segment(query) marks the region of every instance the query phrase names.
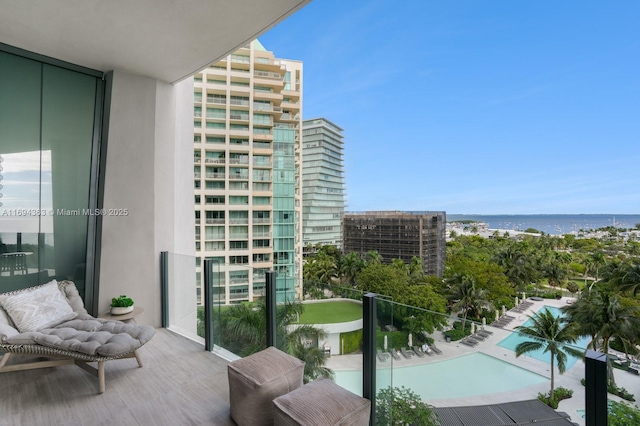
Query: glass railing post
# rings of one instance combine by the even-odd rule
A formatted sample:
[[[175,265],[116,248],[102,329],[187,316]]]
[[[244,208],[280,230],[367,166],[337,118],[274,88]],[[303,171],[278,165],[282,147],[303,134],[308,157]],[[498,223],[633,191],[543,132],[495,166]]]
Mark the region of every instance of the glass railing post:
[[[267,346],[276,346],[276,271],[269,271],[265,273],[266,318],[267,322],[266,337],[266,342]]]
[[[585,357],[585,418],[587,426],[606,426],[608,422],[607,391],[607,355],[603,353],[591,350],[587,350]]]
[[[376,346],[377,324],[377,296],[373,293],[367,293],[363,298],[363,391],[362,395],[371,402],[370,426],[375,426],[376,381]]]
[[[213,343],[213,321],[212,323],[213,315],[213,278],[212,274],[213,270],[213,260],[209,259],[204,259],[204,327],[205,351],[212,351],[214,346]]]
[[[163,328],[169,328],[169,259],[169,253],[166,251],[161,251],[161,260],[160,264],[161,268],[161,276],[160,274],[161,282],[161,324]]]

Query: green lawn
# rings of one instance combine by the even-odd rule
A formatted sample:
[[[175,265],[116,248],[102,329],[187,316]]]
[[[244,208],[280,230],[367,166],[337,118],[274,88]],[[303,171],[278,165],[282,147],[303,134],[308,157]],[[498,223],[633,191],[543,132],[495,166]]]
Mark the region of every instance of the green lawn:
[[[356,303],[337,301],[335,302],[316,303],[310,304],[304,304],[304,312],[300,318],[300,324],[324,324],[345,322],[357,320],[362,318],[362,305]]]

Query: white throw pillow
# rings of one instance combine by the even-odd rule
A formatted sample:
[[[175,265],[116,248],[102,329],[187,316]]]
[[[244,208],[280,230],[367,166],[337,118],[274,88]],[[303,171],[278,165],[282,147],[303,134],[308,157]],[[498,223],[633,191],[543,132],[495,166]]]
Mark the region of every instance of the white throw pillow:
[[[16,327],[21,333],[38,330],[51,327],[74,318],[77,316],[67,301],[65,296],[61,293],[55,280],[49,283],[10,295],[4,295],[0,296],[0,304],[9,315]]]

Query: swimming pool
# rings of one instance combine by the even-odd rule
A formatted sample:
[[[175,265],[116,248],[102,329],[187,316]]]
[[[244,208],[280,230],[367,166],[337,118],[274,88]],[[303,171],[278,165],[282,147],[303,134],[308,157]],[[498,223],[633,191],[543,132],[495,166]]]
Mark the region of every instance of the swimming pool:
[[[515,352],[515,347],[520,343],[529,339],[525,336],[517,332],[513,332],[509,336],[498,342],[498,346],[502,347]],[[544,348],[537,351],[531,352],[521,356],[528,356],[546,363],[550,363],[550,353],[544,353]],[[581,337],[573,346],[585,349],[590,340],[590,337]],[[562,316],[562,311],[558,308],[546,305],[540,309],[546,309],[552,313],[556,317]],[[579,358],[569,355],[568,354],[566,365],[567,370],[571,368],[576,363]],[[533,324],[533,320],[529,319],[522,325],[529,326]]]
[[[455,358],[437,362],[433,362],[412,366],[377,369],[376,384],[378,390],[389,386],[393,383],[394,387],[404,386],[419,394],[423,400],[467,397],[509,391],[547,382],[548,378],[479,352],[477,352]],[[342,387],[361,396],[362,390],[362,371],[335,371],[335,381]]]

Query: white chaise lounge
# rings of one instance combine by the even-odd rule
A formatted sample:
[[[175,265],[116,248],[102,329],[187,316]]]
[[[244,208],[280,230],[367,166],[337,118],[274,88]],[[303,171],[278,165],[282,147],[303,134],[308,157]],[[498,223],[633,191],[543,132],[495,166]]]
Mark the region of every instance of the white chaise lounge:
[[[142,363],[137,350],[154,336],[155,332],[153,327],[100,319],[90,316],[84,308],[84,304],[73,282],[69,281],[53,282],[25,289],[0,294],[0,353],[5,353],[0,360],[0,373],[49,367],[66,364],[75,364],[98,377],[100,394],[105,391],[104,365],[106,361],[135,357],[140,367]],[[17,364],[7,364],[8,359],[14,355],[46,357],[46,361],[28,362]],[[96,362],[97,368],[87,363]]]

